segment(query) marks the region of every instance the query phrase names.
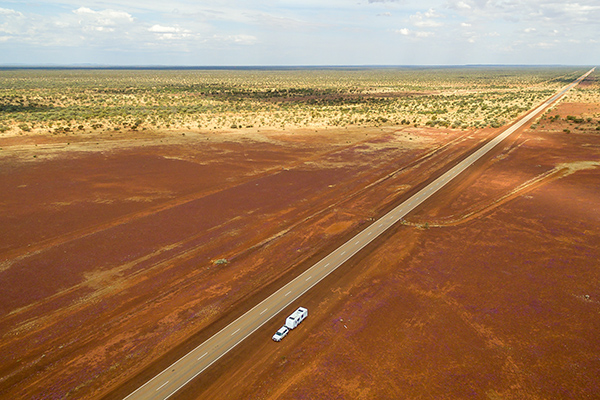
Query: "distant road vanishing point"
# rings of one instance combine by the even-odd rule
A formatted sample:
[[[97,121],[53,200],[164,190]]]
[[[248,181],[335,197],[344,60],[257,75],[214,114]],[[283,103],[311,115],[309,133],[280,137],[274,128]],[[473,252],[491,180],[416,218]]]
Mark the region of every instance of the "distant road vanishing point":
[[[213,364],[246,338],[275,316],[358,252],[455,178],[501,142],[536,116],[561,98],[571,89],[577,85],[596,69],[592,69],[573,82],[562,89],[553,96],[503,131],[483,146],[418,192],[369,226],[301,274],[190,352],[171,365],[125,398],[126,400],[141,399],[167,399]],[[264,340],[270,340],[270,336],[266,336]]]

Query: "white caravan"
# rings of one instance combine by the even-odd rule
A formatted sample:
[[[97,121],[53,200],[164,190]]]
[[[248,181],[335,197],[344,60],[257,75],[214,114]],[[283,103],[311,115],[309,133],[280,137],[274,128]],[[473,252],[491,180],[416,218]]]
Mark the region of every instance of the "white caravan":
[[[290,329],[293,329],[297,327],[308,315],[308,311],[306,308],[300,307],[286,319],[285,326]]]

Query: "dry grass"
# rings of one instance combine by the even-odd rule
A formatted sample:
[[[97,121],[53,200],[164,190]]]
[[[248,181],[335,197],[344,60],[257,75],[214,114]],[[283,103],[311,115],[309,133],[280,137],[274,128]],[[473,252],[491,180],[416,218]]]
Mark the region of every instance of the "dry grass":
[[[49,133],[70,135],[88,131],[115,132],[122,130],[185,130],[218,131],[246,128],[319,128],[337,126],[427,125],[460,128],[503,125],[545,98],[567,82],[574,80],[582,71],[572,68],[347,68],[343,69],[221,70],[0,70],[0,134]],[[597,87],[587,91],[576,91],[583,99],[599,95]]]

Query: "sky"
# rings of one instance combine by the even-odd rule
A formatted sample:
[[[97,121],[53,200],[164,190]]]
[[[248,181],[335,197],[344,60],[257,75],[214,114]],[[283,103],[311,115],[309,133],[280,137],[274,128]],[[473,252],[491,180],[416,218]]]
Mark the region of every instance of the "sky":
[[[600,0],[262,0],[237,1],[187,0],[104,0],[88,1],[66,0],[0,0],[0,65],[66,65],[81,64],[127,66],[155,65],[162,66],[410,65],[523,64],[597,65],[600,54]]]

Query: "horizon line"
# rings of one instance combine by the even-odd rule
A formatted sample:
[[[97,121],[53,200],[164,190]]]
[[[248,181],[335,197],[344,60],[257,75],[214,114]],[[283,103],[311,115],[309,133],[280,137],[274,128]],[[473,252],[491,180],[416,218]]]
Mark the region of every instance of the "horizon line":
[[[15,69],[105,69],[124,70],[128,69],[167,70],[171,69],[184,70],[249,70],[304,69],[374,69],[397,68],[450,68],[497,67],[518,67],[522,68],[549,67],[590,67],[593,65],[575,64],[488,64],[483,63],[479,64],[314,64],[282,65],[275,64],[271,65],[267,64],[261,65],[154,65],[156,64],[126,65],[96,64],[90,63],[56,64],[51,63],[45,64],[5,63],[7,64],[0,64],[0,70]]]

